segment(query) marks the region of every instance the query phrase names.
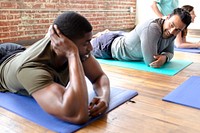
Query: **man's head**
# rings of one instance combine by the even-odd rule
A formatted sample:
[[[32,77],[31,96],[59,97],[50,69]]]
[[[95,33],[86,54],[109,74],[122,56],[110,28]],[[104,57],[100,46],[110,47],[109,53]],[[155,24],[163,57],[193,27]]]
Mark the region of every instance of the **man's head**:
[[[79,39],[83,37],[85,33],[91,32],[92,31],[92,27],[90,23],[86,18],[79,14],[73,11],[68,11],[66,12],[65,12],[60,15],[55,19],[54,24],[57,25],[62,34],[69,38],[69,39],[73,40],[75,39]]]
[[[190,13],[185,10],[180,8],[177,8],[172,12],[173,13],[168,16],[167,17],[163,25],[163,38],[169,38],[173,36],[175,36],[181,31],[188,26],[191,22],[191,17]]]
[[[92,49],[92,47],[90,43],[90,41],[92,37],[92,27],[90,23],[86,18],[79,14],[73,11],[68,11],[58,16],[54,22],[55,26],[56,24],[61,33],[67,37],[75,43],[79,50],[79,51],[80,56],[84,56],[83,57],[89,54]]]
[[[194,11],[194,7],[190,5],[185,5],[181,7],[183,9],[189,12],[192,18],[191,22],[192,21],[193,23],[196,16],[195,12]]]

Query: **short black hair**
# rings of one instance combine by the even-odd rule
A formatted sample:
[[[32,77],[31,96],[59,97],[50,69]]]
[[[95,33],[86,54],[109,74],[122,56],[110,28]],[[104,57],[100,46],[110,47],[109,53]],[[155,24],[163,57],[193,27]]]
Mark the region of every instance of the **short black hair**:
[[[60,15],[55,19],[54,24],[58,26],[58,28],[61,32],[63,34],[67,37],[72,40],[77,39],[78,39],[84,36],[84,34],[92,31],[92,27],[90,23],[86,18],[79,14],[73,11],[67,11],[65,12]]]
[[[188,26],[191,22],[191,16],[189,12],[181,8],[178,8],[174,9],[172,13],[170,15],[171,18],[173,15],[178,15],[181,19],[181,20],[185,25],[186,23],[186,27],[188,27]]]

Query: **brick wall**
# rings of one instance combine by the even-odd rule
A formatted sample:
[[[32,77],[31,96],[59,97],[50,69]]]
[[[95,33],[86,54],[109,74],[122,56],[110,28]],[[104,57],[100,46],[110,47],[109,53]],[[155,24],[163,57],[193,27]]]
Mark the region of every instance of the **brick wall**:
[[[135,22],[136,0],[1,0],[0,3],[0,43],[7,42],[14,42],[22,40],[36,39],[44,36],[49,26],[58,15],[63,12],[69,10],[77,11],[88,19],[91,23],[93,27],[93,33],[106,29],[115,30],[125,30],[134,28]],[[133,8],[133,12],[130,12],[130,7]]]

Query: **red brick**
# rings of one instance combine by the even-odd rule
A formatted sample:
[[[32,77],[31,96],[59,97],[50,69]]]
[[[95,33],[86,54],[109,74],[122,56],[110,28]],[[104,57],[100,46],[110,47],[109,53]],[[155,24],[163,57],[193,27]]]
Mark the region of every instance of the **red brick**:
[[[7,11],[0,11],[0,34],[1,34],[0,38],[1,42],[11,40],[28,39],[35,38],[44,36],[50,24],[52,24],[54,20],[61,12],[65,11],[72,10],[76,11],[86,17],[91,23],[93,27],[94,31],[99,31],[103,30],[107,28],[114,30],[122,29],[129,29],[134,27],[135,22],[136,0],[125,0],[121,1],[117,0],[97,0],[99,1],[93,0],[57,0],[23,0],[23,2],[15,1],[8,1],[0,2],[1,8],[11,9]],[[124,12],[114,11],[117,10],[128,10],[130,6],[134,8],[134,13]],[[113,12],[109,11],[104,10],[113,10]],[[22,8],[24,10],[18,10]]]

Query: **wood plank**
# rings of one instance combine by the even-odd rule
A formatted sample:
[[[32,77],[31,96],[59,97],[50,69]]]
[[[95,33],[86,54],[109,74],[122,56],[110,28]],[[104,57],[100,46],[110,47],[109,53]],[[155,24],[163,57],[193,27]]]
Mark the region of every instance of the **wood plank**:
[[[199,125],[200,121],[200,110],[180,105],[162,101],[162,98],[174,89],[176,88],[191,76],[200,76],[200,55],[198,54],[179,52],[175,52],[174,59],[184,60],[188,60],[193,61],[193,63],[175,75],[174,76],[170,76],[148,72],[124,68],[117,67],[101,64],[103,69],[109,77],[112,87],[121,87],[129,89],[134,89],[140,94],[131,100],[133,102],[127,102],[115,109],[100,119],[92,123],[78,131],[78,133],[90,133],[97,132],[95,133],[110,132],[122,132],[131,133],[135,132],[146,133],[199,133],[200,131]],[[53,133],[47,129],[27,120],[4,109],[0,108],[0,126],[1,132],[16,133],[25,133],[29,132],[46,133]]]

